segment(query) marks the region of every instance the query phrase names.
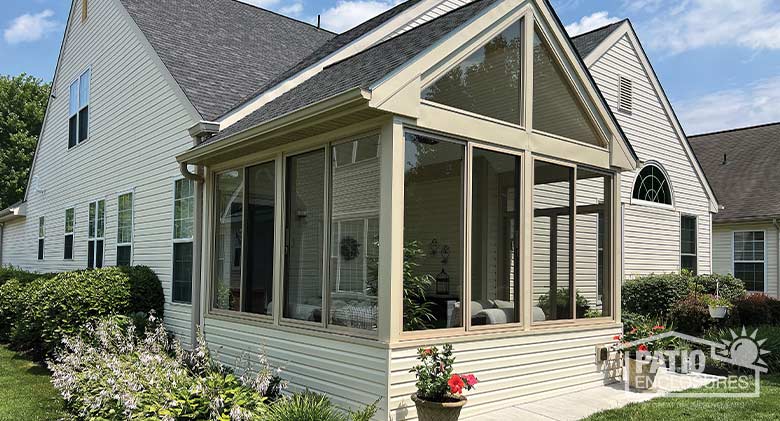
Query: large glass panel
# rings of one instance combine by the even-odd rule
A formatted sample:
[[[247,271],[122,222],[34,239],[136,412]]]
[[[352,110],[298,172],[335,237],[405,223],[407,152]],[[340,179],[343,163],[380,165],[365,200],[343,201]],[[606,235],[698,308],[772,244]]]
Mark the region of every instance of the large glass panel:
[[[287,175],[286,248],[284,289],[284,317],[294,319],[316,322],[322,322],[323,288],[324,207],[325,199],[326,153],[324,149],[287,158]]]
[[[533,202],[534,217],[533,228],[533,297],[534,307],[532,311],[533,321],[571,319],[573,315],[572,302],[573,272],[571,267],[572,199],[573,169],[568,167],[537,160],[534,163],[534,179]]]
[[[193,235],[194,204],[194,182],[186,179],[181,179],[175,181],[174,204],[174,239],[191,239]]]
[[[471,325],[489,325],[519,322],[520,296],[520,274],[517,219],[520,206],[520,157],[513,155],[479,149],[475,148],[473,154],[472,177],[471,288]]]
[[[572,87],[565,73],[557,61],[549,46],[535,30],[534,34],[533,69],[533,119],[532,128],[538,130],[595,145],[602,145],[590,118],[581,104],[579,96]]]
[[[425,136],[407,133],[405,141],[404,216],[404,330],[417,330],[463,326],[462,294],[463,228],[464,146],[456,143],[444,141]]]
[[[79,108],[79,84],[77,80],[71,83],[69,90],[69,116],[73,116],[78,112]]]
[[[243,203],[243,170],[232,170],[216,175],[215,254],[216,258],[213,297],[213,304],[214,308],[240,311],[241,274],[242,266],[241,254],[243,237],[242,229]]]
[[[272,314],[273,286],[274,251],[275,231],[274,227],[275,203],[275,162],[268,162],[247,169],[247,213],[246,227],[248,235],[247,240],[247,255],[245,285],[243,293],[244,304],[243,311],[259,314]]]
[[[79,107],[82,108],[89,104],[90,78],[91,74],[90,70],[86,70],[80,77],[79,84]]]
[[[174,243],[173,268],[172,299],[174,302],[191,303],[192,286],[193,256],[193,242],[182,242],[180,243]]]
[[[577,200],[576,237],[576,267],[577,317],[605,317],[611,315],[612,287],[610,273],[610,219],[611,175],[579,167],[577,173],[576,196]]]
[[[436,81],[422,92],[422,98],[428,100],[516,124],[521,124],[521,69],[522,23],[518,21],[509,27]]]
[[[330,324],[374,331],[377,327],[378,307],[377,303],[378,281],[379,211],[380,195],[380,166],[377,157],[378,135],[333,146],[333,164],[331,172],[331,187],[330,280]],[[339,151],[354,150],[356,158],[353,165],[342,165]]]
[[[174,218],[173,237],[174,241],[173,248],[173,281],[172,298],[173,302],[191,303],[193,260],[193,246],[192,242],[194,213],[194,193],[195,185],[193,181],[186,179],[179,179],[174,182]]]

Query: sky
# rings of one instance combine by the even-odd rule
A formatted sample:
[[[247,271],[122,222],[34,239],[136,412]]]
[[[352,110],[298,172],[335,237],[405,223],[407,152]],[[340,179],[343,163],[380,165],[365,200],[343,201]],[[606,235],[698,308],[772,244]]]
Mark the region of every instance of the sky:
[[[550,0],[570,35],[575,35],[624,18],[630,19],[686,132],[692,134],[780,121],[780,0]],[[52,78],[71,0],[3,0],[0,10],[0,74],[16,75],[24,72],[48,81]],[[323,27],[339,33],[397,4],[398,0],[243,0],[249,3],[302,20],[315,23],[320,14]]]

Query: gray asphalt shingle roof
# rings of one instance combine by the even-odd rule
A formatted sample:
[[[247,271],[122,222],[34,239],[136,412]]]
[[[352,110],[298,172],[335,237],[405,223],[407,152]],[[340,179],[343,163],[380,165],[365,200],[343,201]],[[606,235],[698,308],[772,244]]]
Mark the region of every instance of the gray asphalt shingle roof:
[[[764,219],[780,215],[780,173],[777,169],[777,164],[780,160],[780,123],[764,125],[692,136],[687,137],[722,208],[713,218],[715,222],[757,219]]]
[[[571,38],[572,42],[580,57],[585,58],[615,30],[626,21],[625,19],[593,30],[576,36]]]
[[[476,0],[400,35],[378,44],[355,55],[327,67],[311,78],[260,108],[205,142],[201,146],[215,142],[236,133],[338,94],[354,88],[367,88],[371,85],[420,53],[436,41],[476,16],[498,0]]]
[[[249,95],[293,66],[332,38],[334,34],[299,21],[234,0],[120,0],[123,4],[192,104],[205,120],[211,120],[219,117]]]

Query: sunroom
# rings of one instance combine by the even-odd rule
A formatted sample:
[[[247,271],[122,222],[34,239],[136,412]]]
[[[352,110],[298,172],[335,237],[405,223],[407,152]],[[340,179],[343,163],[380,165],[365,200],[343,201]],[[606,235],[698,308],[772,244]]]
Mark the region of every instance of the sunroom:
[[[414,378],[408,372],[417,345],[454,342],[458,363],[484,380],[464,413],[480,413],[542,393],[567,390],[609,380],[594,351],[619,331],[620,205],[620,171],[636,167],[636,159],[556,18],[543,0],[480,0],[463,7],[331,66],[178,158],[181,163],[200,166],[202,176],[202,280],[194,293],[201,303],[194,313],[209,342],[222,347],[226,359],[262,344],[272,361],[285,366],[292,386],[322,391],[344,406],[370,403],[381,397],[379,419],[413,419]]]

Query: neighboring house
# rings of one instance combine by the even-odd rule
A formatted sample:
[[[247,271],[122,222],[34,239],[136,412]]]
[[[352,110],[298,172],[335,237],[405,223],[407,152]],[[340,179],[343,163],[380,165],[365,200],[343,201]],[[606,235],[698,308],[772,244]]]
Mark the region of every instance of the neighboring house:
[[[74,0],[24,203],[0,212],[2,262],[41,272],[137,263],[151,266],[162,280],[167,298],[165,322],[187,344],[200,327],[226,362],[264,347],[272,362],[283,366],[293,389],[307,388],[328,394],[340,406],[365,405],[381,397],[378,419],[414,419],[412,366],[417,345],[454,341],[460,369],[476,372],[482,381],[465,412],[475,414],[553,393],[565,393],[611,380],[607,364],[596,362],[594,349],[620,332],[620,283],[624,276],[680,270],[681,265],[700,272],[710,272],[710,218],[717,205],[629,22],[621,22],[570,40],[549,4],[543,0],[410,0],[340,35],[232,0]],[[404,318],[403,279],[409,273],[433,278],[427,297],[433,304],[434,321],[424,326]],[[416,267],[405,269],[404,256],[414,255]]]
[[[714,219],[713,234],[713,272],[725,274],[729,273],[744,281],[748,290],[780,297],[778,234],[780,230],[780,175],[776,164],[780,158],[780,123],[769,124],[691,136],[690,141],[698,158],[701,163],[722,207]]]

